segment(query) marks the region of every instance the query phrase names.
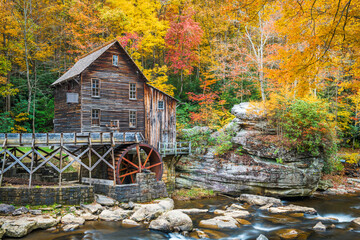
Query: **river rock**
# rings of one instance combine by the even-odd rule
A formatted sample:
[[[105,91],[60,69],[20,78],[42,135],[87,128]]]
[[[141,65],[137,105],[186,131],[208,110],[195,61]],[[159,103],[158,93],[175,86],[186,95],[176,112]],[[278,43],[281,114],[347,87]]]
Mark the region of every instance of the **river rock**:
[[[157,219],[150,222],[149,228],[152,229],[165,232],[171,232],[176,231],[178,232],[191,231],[193,227],[193,224],[191,219],[189,216],[182,212],[177,210],[172,210],[163,214]]]
[[[320,179],[318,183],[317,191],[324,191],[328,190],[328,189],[333,187],[332,181],[330,180],[324,180]]]
[[[5,204],[0,204],[0,215],[8,215],[12,214],[15,210],[15,207],[11,205]]]
[[[127,227],[128,228],[141,226],[141,224],[137,222],[130,219],[124,219],[122,222],[122,226],[125,227]]]
[[[115,205],[116,201],[113,199],[109,197],[103,195],[97,194],[96,193],[95,198],[96,202],[101,205],[104,206],[106,206],[111,207]]]
[[[60,217],[58,218],[54,218],[50,216],[46,215],[42,216],[40,216],[32,217],[28,218],[28,220],[37,222],[36,223],[36,228],[45,229],[47,229],[56,226],[60,221]]]
[[[17,209],[11,214],[14,216],[16,216],[28,213],[30,211],[25,207],[21,207]]]
[[[61,223],[65,224],[63,225],[72,224],[77,224],[82,225],[86,222],[85,221],[84,219],[80,217],[76,217],[74,214],[70,213],[68,214],[67,214],[61,218]]]
[[[295,213],[295,212],[311,214],[317,214],[317,211],[313,208],[305,207],[291,204],[287,206],[276,207],[272,207],[268,209],[269,212],[274,213]]]
[[[214,214],[222,214],[226,216],[229,216],[235,218],[244,218],[250,216],[250,213],[248,211],[240,210],[233,211],[229,210],[223,211],[225,210],[216,210],[215,209]]]
[[[279,236],[282,239],[296,239],[302,235],[306,235],[303,231],[295,229],[281,229],[275,232],[275,234]],[[303,239],[307,239],[305,238],[300,238]]]
[[[313,228],[314,230],[319,231],[326,231],[326,227],[323,223],[322,225],[322,222],[318,222]]]
[[[198,237],[199,238],[201,239],[205,238],[209,238],[209,237],[205,232],[198,229],[197,228],[196,233]]]
[[[248,221],[244,219],[242,219],[236,218],[237,222],[242,225],[250,225],[252,224]]]
[[[239,198],[237,199],[240,201],[244,201],[250,204],[251,205],[258,205],[262,206],[267,204],[271,204],[281,206],[282,204],[281,200],[273,197],[267,197],[258,195],[248,194],[241,194]]]
[[[338,222],[339,220],[337,218],[329,217],[318,217],[314,218],[315,220],[324,221]]]
[[[3,229],[6,231],[5,236],[11,237],[15,237],[17,238],[22,237],[26,235],[36,228],[36,221],[32,220],[29,220],[25,218],[21,218],[16,220],[10,221],[12,220],[7,221],[2,225],[2,229]]]
[[[226,210],[230,211],[241,210],[246,210],[244,207],[238,204],[232,204],[232,205],[226,208]]]
[[[353,223],[359,226],[360,226],[360,216],[359,218],[353,219],[352,222]]]
[[[211,190],[229,195],[236,196],[243,193],[251,193],[255,194],[260,193],[267,196],[288,197],[298,197],[311,195],[316,189],[321,176],[324,163],[324,156],[320,155],[315,156],[307,152],[300,152],[295,149],[289,149],[280,145],[274,131],[260,114],[248,111],[251,108],[249,103],[243,103],[233,107],[232,111],[236,118],[232,121],[241,127],[241,129],[232,131],[223,130],[223,134],[228,135],[233,145],[233,150],[229,151],[226,158],[216,155],[214,148],[207,143],[203,144],[202,151],[182,158],[177,165],[177,174],[176,183],[177,187],[182,188],[197,187]]]
[[[99,219],[105,221],[120,221],[128,217],[132,212],[132,211],[120,209],[117,209],[113,211],[109,210],[103,210],[99,216]]]
[[[207,213],[208,211],[208,209],[201,209],[194,208],[190,209],[175,209],[182,212],[186,214],[192,214]]]
[[[29,212],[30,214],[35,215],[41,215],[42,214],[42,210],[37,209],[35,210],[30,209]]]
[[[82,218],[86,221],[93,221],[98,220],[99,217],[90,213],[91,212],[86,212],[81,214],[78,216]]]
[[[214,229],[235,229],[239,228],[238,226],[238,222],[233,217],[225,216],[219,216],[214,218],[206,220],[201,220],[199,224],[200,227]]]
[[[141,207],[137,209],[133,215],[131,217],[132,220],[139,222],[144,220],[149,221],[154,219],[158,217],[163,213],[172,210],[174,207],[174,203],[172,199],[168,198],[158,201],[156,202],[158,203],[140,205],[142,206]]]
[[[257,238],[256,240],[268,240],[268,238],[262,234],[260,234]]]
[[[127,202],[129,203],[121,203],[120,207],[126,210],[130,210],[134,209],[135,206],[133,202],[131,201]]]
[[[88,211],[92,214],[100,214],[103,209],[103,208],[100,204],[96,203],[91,204],[86,205],[82,204],[80,205],[82,209],[84,209]]]
[[[63,231],[68,232],[68,231],[72,231],[78,228],[79,228],[80,225],[78,224],[68,224],[63,226]]]
[[[0,228],[0,238],[1,240],[6,231],[4,229]]]

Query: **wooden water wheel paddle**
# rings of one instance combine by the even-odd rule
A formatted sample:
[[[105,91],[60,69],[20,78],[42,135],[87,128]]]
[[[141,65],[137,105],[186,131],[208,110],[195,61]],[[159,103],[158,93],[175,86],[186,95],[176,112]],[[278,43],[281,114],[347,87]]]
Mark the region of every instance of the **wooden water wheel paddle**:
[[[158,181],[161,180],[163,172],[163,164],[162,159],[160,155],[156,149],[152,146],[144,143],[140,143],[138,144],[134,144],[123,148],[119,148],[116,152],[115,156],[116,178],[116,184],[128,184],[136,182],[136,174],[140,172],[150,171],[155,173],[156,178]],[[111,174],[113,169],[109,169],[109,173],[110,179],[113,174]]]

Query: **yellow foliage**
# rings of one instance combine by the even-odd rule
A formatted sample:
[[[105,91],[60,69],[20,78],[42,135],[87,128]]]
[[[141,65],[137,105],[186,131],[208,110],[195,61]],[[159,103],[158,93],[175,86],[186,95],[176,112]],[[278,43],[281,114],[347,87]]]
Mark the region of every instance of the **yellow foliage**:
[[[166,93],[171,96],[174,96],[174,92],[175,88],[174,86],[168,83],[168,78],[167,73],[168,69],[166,65],[164,65],[160,67],[156,64],[154,68],[152,69],[145,69],[143,72],[148,79],[150,80],[150,85],[151,85]]]
[[[350,164],[356,164],[358,163],[360,159],[360,155],[357,153],[346,153],[343,157],[346,162]]]

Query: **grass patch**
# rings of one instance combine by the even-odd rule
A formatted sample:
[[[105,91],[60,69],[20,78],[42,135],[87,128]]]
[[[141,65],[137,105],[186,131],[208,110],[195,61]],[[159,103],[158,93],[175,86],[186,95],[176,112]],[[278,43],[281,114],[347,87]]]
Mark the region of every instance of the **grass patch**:
[[[189,189],[181,189],[175,190],[175,192],[173,194],[173,198],[177,200],[189,200],[207,198],[213,197],[216,195],[213,190],[209,190],[200,188],[193,188]]]

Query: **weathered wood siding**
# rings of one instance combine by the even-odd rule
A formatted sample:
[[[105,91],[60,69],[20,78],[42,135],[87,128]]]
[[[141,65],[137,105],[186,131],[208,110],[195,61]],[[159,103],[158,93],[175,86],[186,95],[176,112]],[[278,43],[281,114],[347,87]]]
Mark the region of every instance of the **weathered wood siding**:
[[[145,138],[148,140],[149,144],[154,146],[158,149],[158,142],[176,142],[176,101],[154,88],[144,83],[144,100],[146,112],[145,119]],[[162,110],[158,109],[158,101],[164,101],[164,109]]]
[[[81,75],[82,95],[81,94],[82,108],[82,132],[88,132],[111,131],[106,125],[110,125],[110,120],[120,120],[120,131],[139,131],[145,134],[145,120],[144,97],[144,81],[141,77],[124,51],[116,43],[111,47],[89,66]],[[91,78],[100,79],[100,98],[91,97]],[[91,113],[92,109],[100,109],[100,127],[91,126]],[[137,128],[129,128],[129,110],[137,111]],[[136,83],[137,87],[137,100],[129,100],[129,83]],[[119,63],[117,67],[112,65],[112,55],[119,55]]]
[[[57,85],[55,89],[54,96],[54,101],[55,105],[54,110],[54,131],[59,133],[64,132],[64,133],[71,132],[81,132],[81,120],[80,122],[81,114],[81,99],[80,95],[81,89],[80,85],[74,80],[71,80],[65,83]],[[79,103],[66,103],[66,92],[73,92],[79,94]]]

